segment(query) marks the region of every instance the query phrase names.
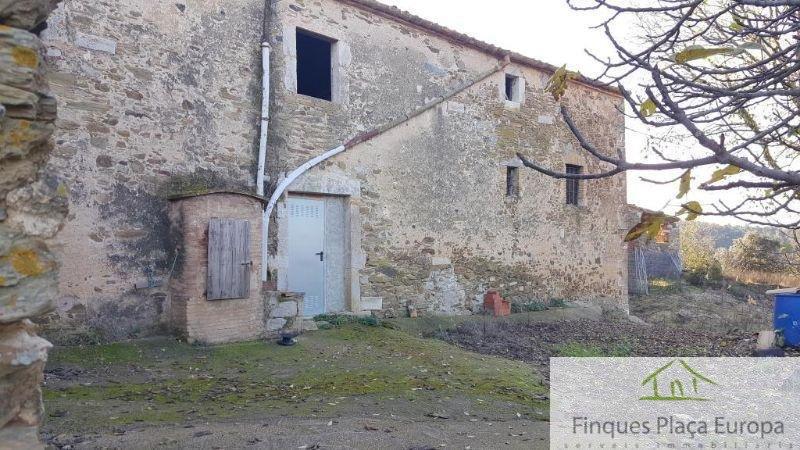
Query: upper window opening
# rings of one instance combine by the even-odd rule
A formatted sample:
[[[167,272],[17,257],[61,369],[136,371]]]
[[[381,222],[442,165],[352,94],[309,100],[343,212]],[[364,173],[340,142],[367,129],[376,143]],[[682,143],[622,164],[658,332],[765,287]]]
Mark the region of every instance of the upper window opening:
[[[566,203],[569,205],[579,205],[580,197],[580,180],[576,179],[566,179]],[[577,165],[566,164],[566,173],[574,175],[582,173],[582,167]]]
[[[517,167],[512,167],[508,166],[506,174],[506,196],[511,197],[519,197],[519,171]]]
[[[506,74],[505,77],[505,92],[506,100],[515,102],[519,102],[520,100],[519,84],[520,80],[517,76]]]
[[[332,41],[298,29],[296,38],[297,62],[297,93],[329,101],[332,101]]]

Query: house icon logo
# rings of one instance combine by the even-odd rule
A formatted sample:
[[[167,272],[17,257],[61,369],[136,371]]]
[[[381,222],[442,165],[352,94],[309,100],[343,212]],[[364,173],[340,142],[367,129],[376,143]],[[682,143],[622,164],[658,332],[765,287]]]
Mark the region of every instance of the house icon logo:
[[[709,401],[710,399],[700,396],[700,388],[701,384],[717,385],[717,383],[699,372],[680,359],[676,359],[661,367],[649,375],[642,381],[641,385],[650,387],[653,393],[639,398],[644,401]]]

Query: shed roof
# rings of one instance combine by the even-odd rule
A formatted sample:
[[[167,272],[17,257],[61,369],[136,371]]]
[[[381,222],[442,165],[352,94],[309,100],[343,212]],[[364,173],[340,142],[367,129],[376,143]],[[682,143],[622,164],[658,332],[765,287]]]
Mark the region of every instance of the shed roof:
[[[544,71],[551,74],[556,71],[558,67],[518,53],[504,49],[443,26],[410,13],[393,6],[387,5],[374,0],[337,0],[342,3],[351,5],[397,21],[403,22],[439,36],[452,42],[476,49],[497,57],[509,56],[512,62]],[[575,81],[614,95],[620,95],[619,89],[610,85],[580,75]]]

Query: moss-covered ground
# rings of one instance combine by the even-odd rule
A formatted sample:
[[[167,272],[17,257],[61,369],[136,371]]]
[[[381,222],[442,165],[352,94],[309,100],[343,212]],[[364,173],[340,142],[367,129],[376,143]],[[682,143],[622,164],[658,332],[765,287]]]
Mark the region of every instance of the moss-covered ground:
[[[440,341],[418,337],[401,330],[358,324],[348,324],[337,328],[305,334],[294,347],[281,347],[272,342],[254,342],[217,346],[191,345],[167,338],[94,346],[56,348],[51,352],[44,394],[47,417],[45,433],[51,436],[66,433],[107,432],[133,426],[181,424],[258,417],[335,417],[355,411],[379,411],[406,412],[410,415],[429,416],[472,413],[488,417],[511,414],[532,419],[545,419],[547,415],[546,387],[542,385],[541,378],[529,365],[496,357],[474,354]],[[455,403],[463,411],[446,411]]]

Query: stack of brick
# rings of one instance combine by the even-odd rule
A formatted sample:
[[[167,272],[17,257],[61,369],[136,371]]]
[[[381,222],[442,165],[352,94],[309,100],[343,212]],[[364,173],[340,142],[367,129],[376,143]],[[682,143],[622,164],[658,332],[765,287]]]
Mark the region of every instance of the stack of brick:
[[[66,190],[54,178],[39,174],[52,148],[51,138],[56,114],[55,101],[50,93],[46,79],[43,45],[35,33],[42,25],[59,0],[0,0],[0,447],[7,449],[29,449],[42,447],[38,439],[38,429],[43,413],[40,385],[50,343],[36,335],[32,319],[50,310],[57,291],[57,265],[46,242],[60,229],[66,214]]]
[[[491,290],[484,295],[484,311],[489,314],[491,314],[496,317],[509,316],[510,314],[510,302],[503,299],[497,291]]]

